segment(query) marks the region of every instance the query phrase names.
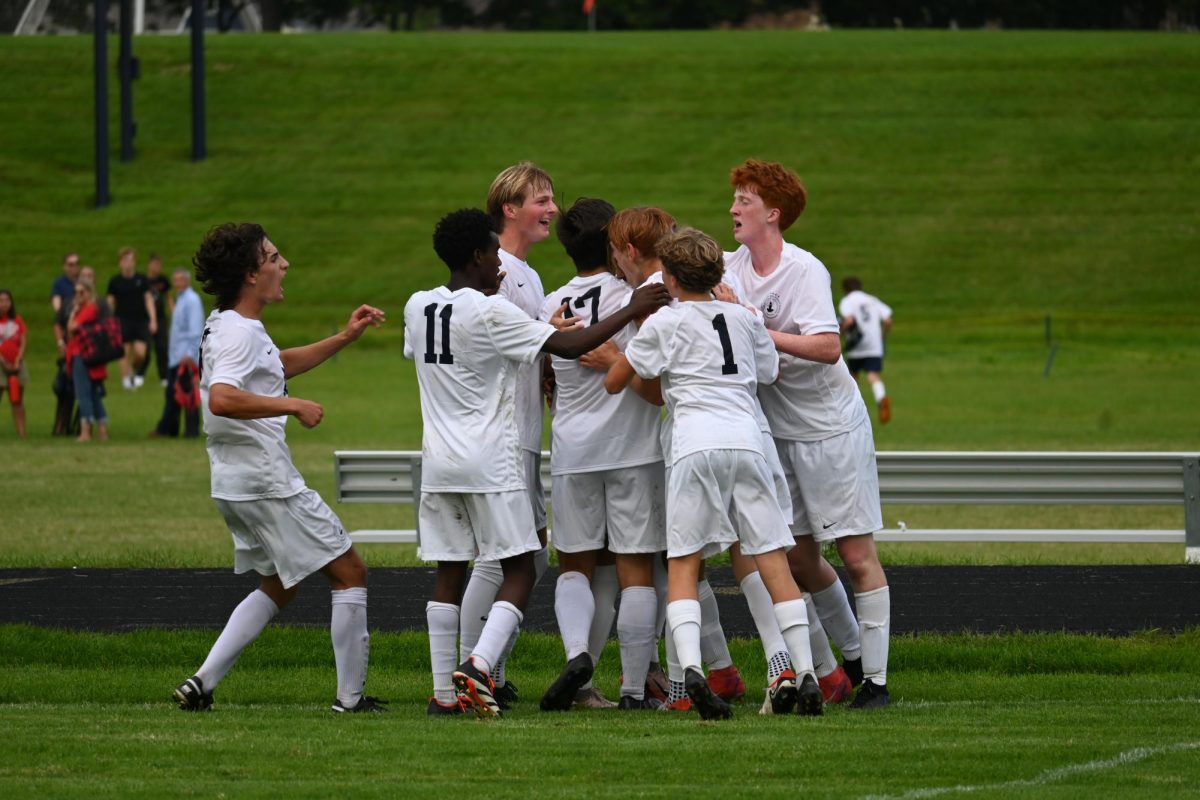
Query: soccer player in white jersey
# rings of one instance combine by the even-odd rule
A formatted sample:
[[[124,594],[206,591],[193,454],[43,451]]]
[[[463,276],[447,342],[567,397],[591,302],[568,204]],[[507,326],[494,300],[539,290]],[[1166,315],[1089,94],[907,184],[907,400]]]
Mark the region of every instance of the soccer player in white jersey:
[[[863,291],[861,282],[857,277],[847,276],[842,283],[844,295],[839,304],[841,330],[845,338],[845,359],[852,376],[857,380],[859,372],[865,372],[878,409],[878,417],[881,424],[887,424],[891,418],[891,402],[882,379],[883,361],[885,350],[885,339],[892,326],[892,309],[877,297]]]
[[[474,208],[448,214],[436,225],[434,248],[451,271],[447,285],[414,294],[405,307],[405,355],[416,360],[423,420],[422,493],[418,513],[419,556],[439,565],[434,595],[427,608],[434,690],[428,714],[454,714],[461,709],[454,693],[467,699],[481,718],[500,715],[490,674],[520,622],[535,579],[534,554],[540,547],[528,498],[519,427],[512,411],[520,365],[536,362],[544,353],[575,359],[669,299],[660,286],[633,294],[628,305],[597,324],[578,330],[558,331],[547,323],[535,320],[495,293],[503,276],[494,219]],[[504,575],[481,634],[467,657],[454,667],[462,595],[470,559],[499,562]]]
[[[875,547],[873,532],[883,527],[871,421],[856,385],[841,357],[838,319],[834,310],[829,272],[815,256],[783,240],[783,233],[806,207],[806,191],[795,173],[780,164],[751,159],[732,170],[734,238],[742,245],[725,259],[729,269],[740,278],[745,300],[759,309],[781,355],[780,378],[774,385],[760,387],[759,396],[775,437],[792,495],[796,544],[789,557],[797,583],[810,593],[823,625],[843,652],[845,671],[859,687],[852,708],[879,708],[889,703],[886,679],[890,621],[890,593]],[[821,542],[834,541],[855,592],[857,622],[838,576],[821,554]]]
[[[306,429],[317,426],[325,414],[320,404],[288,395],[286,380],[316,367],[361,336],[367,326],[384,322],[384,312],[365,304],[354,310],[344,331],[306,346],[279,350],[261,322],[266,307],[283,299],[282,283],[290,266],[257,223],[224,224],[209,231],[192,261],[205,291],[216,296],[217,306],[205,323],[200,349],[202,407],[211,469],[211,493],[233,536],[235,572],[256,571],[261,577],[260,585],[235,610],[197,673],[174,689],[174,699],[185,712],[211,709],[213,690],[249,644],[253,642],[278,611],[294,598],[304,577],[320,570],[329,580],[332,592],[331,632],[337,675],[337,695],[331,709],[339,713],[384,711],[381,700],[363,695],[369,648],[367,621],[367,570],[334,512],[304,482],[293,464],[284,436],[288,416],[295,416]]]
[[[568,710],[580,688],[590,679],[600,652],[591,652],[589,640],[595,610],[590,581],[605,547],[615,555],[621,595],[617,624],[623,679],[618,707],[624,710],[657,709],[662,702],[644,694],[650,662],[657,660],[657,598],[653,583],[653,561],[665,548],[664,469],[659,441],[660,409],[630,391],[611,396],[603,389],[604,374],[581,366],[575,360],[552,358],[555,381],[555,412],[552,424],[551,465],[555,544],[561,572],[555,589],[555,611],[566,652],[567,666],[541,699],[542,710]],[[616,210],[604,200],[583,198],[557,219],[557,235],[577,268],[577,277],[547,295],[539,317],[547,321],[565,304],[565,315],[580,318],[589,326],[625,307],[633,290],[609,270],[607,225]],[[622,349],[637,330],[631,323],[610,340]]]
[[[606,389],[619,392],[636,377],[644,382],[659,379],[671,429],[667,501],[668,621],[691,702],[705,720],[731,716],[728,705],[712,691],[702,673],[700,648],[701,613],[696,584],[703,559],[739,542],[744,554],[754,557],[774,603],[774,612],[796,671],[802,676],[798,692],[794,683],[788,689],[787,708],[797,707],[803,715],[820,715],[824,705],[809,653],[806,605],[789,569],[785,551],[793,544],[787,520],[776,498],[769,467],[763,455],[755,398],[756,386],[773,382],[778,374],[779,357],[761,320],[742,306],[713,299],[712,292],[724,273],[720,246],[703,232],[686,228],[661,239],[655,249],[664,267],[663,282],[679,302],[649,317],[606,376]]]
[[[533,319],[537,319],[545,295],[539,274],[526,261],[530,248],[550,236],[550,226],[558,211],[553,198],[553,184],[550,175],[531,162],[522,162],[505,169],[493,180],[487,195],[486,211],[495,221],[499,232],[501,269],[505,275],[498,293]],[[519,366],[515,404],[530,502],[541,546],[535,557],[536,581],[540,579],[548,564],[545,502],[540,467],[543,420],[542,359]],[[462,658],[471,651],[480,634],[503,577],[498,564],[483,560],[475,563],[462,604]],[[493,669],[497,700],[504,708],[517,699],[516,686],[507,681],[505,663],[517,636],[516,631]]]

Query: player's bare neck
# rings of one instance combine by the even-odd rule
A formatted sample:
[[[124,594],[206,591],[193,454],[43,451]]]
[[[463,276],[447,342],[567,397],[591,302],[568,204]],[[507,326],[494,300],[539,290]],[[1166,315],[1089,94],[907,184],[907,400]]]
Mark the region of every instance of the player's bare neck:
[[[769,231],[759,238],[751,242],[746,243],[750,251],[752,267],[756,274],[764,277],[774,272],[778,267],[781,260],[783,241],[782,235],[777,231]]]
[[[231,309],[241,316],[245,318],[261,321],[263,310],[266,304],[254,296],[244,292]]]
[[[498,236],[501,248],[511,255],[522,261],[526,261],[529,250],[533,242],[526,237],[513,225],[506,225],[504,230]]]

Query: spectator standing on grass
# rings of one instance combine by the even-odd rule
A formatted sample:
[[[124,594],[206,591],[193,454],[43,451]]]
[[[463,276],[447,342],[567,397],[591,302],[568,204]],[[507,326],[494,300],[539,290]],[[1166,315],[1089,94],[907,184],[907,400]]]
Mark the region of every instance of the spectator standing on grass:
[[[180,404],[180,399],[191,395],[199,380],[197,360],[204,323],[204,311],[201,299],[191,286],[191,274],[186,268],[178,268],[173,272],[172,281],[176,293],[169,337],[169,353],[163,414],[157,426],[151,433],[151,437],[175,437],[179,435],[179,417],[182,410],[184,417],[184,436],[190,438],[199,434],[200,409]]]
[[[420,558],[437,562],[437,580],[427,613],[434,692],[426,712],[431,715],[460,714],[468,701],[479,717],[500,716],[491,673],[516,633],[536,578],[535,555],[541,548],[529,499],[523,443],[512,405],[521,376],[517,365],[539,363],[544,353],[574,359],[608,339],[638,316],[648,313],[669,299],[661,286],[634,293],[629,304],[611,316],[579,331],[557,331],[554,325],[534,319],[496,293],[503,275],[495,219],[477,209],[462,209],[439,220],[434,233],[434,249],[451,272],[446,285],[412,295],[405,307],[405,357],[415,359],[423,421],[421,501],[418,512]],[[468,563],[472,558],[498,564],[503,576],[480,636],[455,669],[456,649]]]
[[[857,381],[859,373],[865,371],[877,406],[879,422],[884,425],[891,420],[891,403],[881,376],[887,336],[892,326],[892,309],[879,298],[865,292],[859,279],[855,277],[846,277],[842,283],[844,295],[839,305],[841,331],[845,339],[845,360],[853,378]]]
[[[67,369],[72,378],[75,397],[79,407],[80,429],[77,441],[86,442],[94,439],[105,442],[108,438],[107,414],[103,400],[105,393],[104,383],[107,377],[107,366],[102,363],[89,366],[83,361],[84,344],[82,327],[99,321],[108,311],[96,301],[96,291],[93,282],[82,277],[77,284],[67,327],[69,337],[66,350]]]
[[[120,364],[123,388],[128,392],[140,388],[144,381],[139,373],[146,359],[148,343],[157,330],[158,323],[153,296],[146,276],[136,271],[136,251],[129,246],[119,251],[119,273],[111,278],[107,290],[107,302],[110,309],[120,320],[125,355]]]
[[[160,384],[165,387],[168,381],[169,359],[169,343],[170,331],[167,324],[168,310],[170,306],[172,282],[163,272],[163,261],[157,253],[151,253],[147,261],[147,278],[154,304],[157,328],[148,341],[148,354],[137,373],[142,380],[147,372],[152,351]]]
[[[59,356],[64,356],[67,336],[66,322],[71,310],[76,284],[80,276],[80,257],[76,252],[70,252],[64,256],[61,273],[52,284],[51,306],[54,317],[54,328],[56,336],[56,344]]]
[[[841,358],[840,327],[833,303],[831,281],[827,268],[812,254],[784,241],[783,234],[806,208],[807,193],[798,176],[781,164],[750,159],[730,172],[734,198],[730,209],[738,250],[725,256],[726,265],[742,285],[743,299],[758,309],[780,354],[780,376],[773,385],[759,387],[759,398],[772,430],[792,494],[794,547],[788,555],[796,582],[811,595],[824,628],[843,651],[845,670],[853,683],[861,683],[852,708],[879,708],[889,703],[886,679],[890,621],[890,590],[876,551],[873,532],[882,528],[878,475],[870,419],[858,388]],[[821,543],[834,541],[854,589],[857,620],[837,574],[821,554]]]
[[[505,169],[493,180],[487,195],[486,210],[495,222],[499,233],[501,269],[505,276],[498,289],[498,293],[533,319],[537,319],[544,299],[543,285],[538,274],[526,260],[531,247],[549,237],[551,224],[558,212],[553,195],[553,184],[549,174],[531,162],[522,162]],[[549,560],[546,531],[546,510],[540,469],[543,422],[542,359],[519,365],[514,406],[523,454],[528,494],[541,547],[535,556],[536,582],[544,574]],[[462,658],[470,653],[482,630],[503,579],[501,565],[485,560],[476,562],[462,600]],[[493,664],[497,699],[503,708],[517,700],[516,687],[507,681],[505,665],[517,635],[515,631],[501,658]]]
[[[359,338],[368,326],[383,324],[384,312],[364,304],[353,311],[345,330],[312,344],[280,351],[267,333],[261,318],[267,306],[284,300],[282,283],[290,266],[259,224],[224,224],[209,231],[192,261],[206,293],[216,296],[217,306],[205,323],[200,346],[202,404],[211,470],[211,494],[234,539],[235,573],[258,572],[261,585],[236,607],[198,672],[175,688],[173,698],[183,711],[204,711],[212,708],[214,688],[275,615],[294,598],[303,579],[320,570],[331,586],[331,635],[337,675],[337,693],[331,707],[334,712],[375,712],[384,710],[379,699],[363,695],[368,663],[367,570],[337,516],[305,482],[293,463],[284,437],[288,416],[295,416],[306,429],[319,425],[325,412],[321,405],[287,394],[287,380],[313,369]]]
[[[51,436],[76,436],[79,430],[79,422],[74,387],[74,380],[66,353],[69,336],[67,329],[68,320],[73,309],[75,286],[71,285],[71,302],[60,303],[54,318],[54,328],[59,356],[56,362],[56,373],[51,387],[56,397],[56,407]],[[78,268],[78,280],[86,281],[95,286],[95,273],[93,267],[86,265]],[[68,262],[73,254],[68,254]]]
[[[23,400],[23,391],[26,381],[24,357],[27,343],[27,331],[24,321],[17,313],[12,293],[6,289],[0,289],[0,379],[0,399],[7,390],[12,408],[12,415],[17,434],[21,439],[26,437],[26,421]]]

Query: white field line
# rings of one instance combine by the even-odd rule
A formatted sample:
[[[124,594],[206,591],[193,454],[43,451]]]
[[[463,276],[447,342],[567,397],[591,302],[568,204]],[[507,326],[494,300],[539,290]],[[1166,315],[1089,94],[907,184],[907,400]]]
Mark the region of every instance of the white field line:
[[[1072,705],[1079,706],[1081,701],[1074,699],[1052,700],[1024,700],[1020,699],[1004,700],[991,699],[987,700],[963,699],[965,700],[899,700],[892,703],[892,707],[917,710],[928,708],[946,708],[980,706],[1017,706],[1034,704],[1039,707]],[[1159,698],[1125,699],[1104,702],[1105,707],[1122,706],[1143,706],[1193,704],[1200,704],[1200,697],[1187,697],[1181,696],[1172,698]]]
[[[949,794],[1037,787],[1058,781],[1075,775],[1112,769],[1139,762],[1154,756],[1183,751],[1200,749],[1200,742],[1183,742],[1157,747],[1139,747],[1123,752],[1112,758],[1064,766],[1047,770],[1032,778],[996,783],[914,789],[899,795],[870,795],[865,800],[913,800],[936,797]]]

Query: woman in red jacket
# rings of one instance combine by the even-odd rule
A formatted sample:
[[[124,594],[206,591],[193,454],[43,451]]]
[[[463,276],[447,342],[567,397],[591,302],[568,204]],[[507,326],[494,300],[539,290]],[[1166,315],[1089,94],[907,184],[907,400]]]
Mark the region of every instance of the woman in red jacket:
[[[0,399],[7,388],[12,409],[12,413],[18,437],[24,438],[26,434],[26,421],[23,400],[23,365],[27,339],[25,323],[17,313],[11,292],[6,289],[0,289],[0,380]]]
[[[77,282],[73,308],[67,323],[69,338],[66,351],[69,372],[73,378],[80,415],[80,434],[76,440],[82,442],[89,441],[93,438],[103,441],[108,439],[106,410],[103,403],[104,387],[107,371],[106,364],[87,366],[81,356],[82,340],[81,326],[100,320],[100,308],[96,302],[94,284],[86,280]]]

